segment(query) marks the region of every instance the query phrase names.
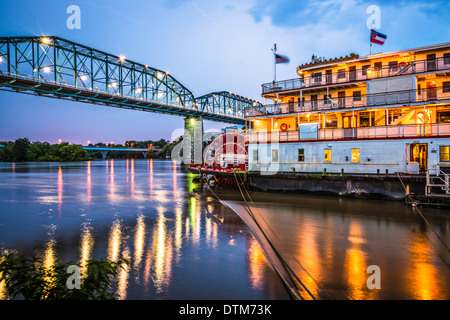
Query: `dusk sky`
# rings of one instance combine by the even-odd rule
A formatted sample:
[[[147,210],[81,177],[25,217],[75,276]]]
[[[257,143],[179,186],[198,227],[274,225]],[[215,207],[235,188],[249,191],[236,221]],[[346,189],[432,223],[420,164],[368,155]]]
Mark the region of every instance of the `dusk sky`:
[[[273,80],[273,57],[271,49],[276,42],[279,53],[289,57],[290,63],[277,65],[277,80],[296,78],[296,66],[310,61],[312,54],[327,58],[344,56],[353,52],[363,56],[369,54],[369,30],[365,24],[370,15],[366,11],[371,4],[380,7],[381,25],[379,31],[387,35],[387,41],[383,46],[373,45],[373,53],[411,48],[450,41],[450,5],[448,1],[368,1],[346,0],[331,1],[267,0],[139,0],[120,1],[112,0],[92,1],[62,0],[0,0],[0,36],[57,36],[113,54],[122,55],[134,61],[167,71],[197,96],[211,92],[224,90],[261,101],[261,84]],[[56,143],[58,139],[72,143],[105,142],[123,143],[127,140],[171,139],[173,135],[178,136],[184,123],[182,117],[127,110],[0,91],[0,141],[27,137],[32,141],[47,141]],[[78,5],[81,10],[81,29],[67,29],[66,22],[70,15],[66,11],[69,5]],[[205,121],[205,129],[225,127],[223,123]]]

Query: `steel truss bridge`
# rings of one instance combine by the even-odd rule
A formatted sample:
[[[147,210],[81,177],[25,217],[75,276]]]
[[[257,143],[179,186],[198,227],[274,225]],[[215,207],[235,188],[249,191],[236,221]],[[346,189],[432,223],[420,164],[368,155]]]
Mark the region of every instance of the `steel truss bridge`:
[[[0,90],[10,91],[108,106],[189,117],[198,117],[208,120],[239,124],[244,124],[245,109],[262,106],[259,102],[224,91],[216,92],[196,98],[189,90],[168,73],[140,63],[57,37],[0,37]]]

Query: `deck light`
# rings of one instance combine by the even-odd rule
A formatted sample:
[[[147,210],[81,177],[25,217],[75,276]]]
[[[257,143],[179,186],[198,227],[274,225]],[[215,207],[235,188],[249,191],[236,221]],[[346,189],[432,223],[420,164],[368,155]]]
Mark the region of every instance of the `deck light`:
[[[46,66],[47,67],[43,67],[43,72],[46,73],[50,73],[50,67]]]
[[[51,44],[51,40],[47,37],[43,37],[41,40],[41,41],[44,45],[48,45]]]

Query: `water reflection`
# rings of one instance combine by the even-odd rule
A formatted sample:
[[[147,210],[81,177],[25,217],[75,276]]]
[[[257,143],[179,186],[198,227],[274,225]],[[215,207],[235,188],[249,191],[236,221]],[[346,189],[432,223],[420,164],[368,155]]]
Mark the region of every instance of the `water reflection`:
[[[415,295],[415,299],[429,300],[434,299],[439,299],[449,293],[447,292],[443,292],[441,287],[438,284],[436,269],[433,266],[433,256],[432,249],[430,246],[429,239],[422,234],[416,234],[413,238],[408,252],[411,262],[410,270],[407,271],[411,276],[408,281],[411,287],[410,289]]]
[[[122,257],[130,260],[130,265],[120,270],[114,282],[114,290],[121,299],[264,298],[286,299],[288,295],[274,272],[268,265],[260,246],[237,216],[219,202],[209,192],[193,192],[198,186],[192,182],[193,175],[183,173],[176,162],[153,160],[111,160],[93,161],[82,164],[56,164],[46,167],[24,164],[20,166],[31,166],[26,173],[33,179],[11,179],[14,171],[23,170],[19,165],[0,171],[0,249],[20,249],[31,254],[38,253],[49,267],[59,258],[68,261],[79,261],[83,268],[89,258],[105,258],[117,262]],[[450,282],[449,261],[430,239],[430,233],[412,211],[402,203],[344,200],[322,197],[261,194],[253,194],[259,213],[276,236],[276,246],[315,296],[325,299],[450,299]],[[380,290],[369,290],[366,285],[368,265],[380,265],[382,286]],[[449,216],[445,214],[433,220],[430,212],[430,220],[444,239],[449,239]],[[234,200],[241,200],[241,194],[229,191],[228,196]],[[50,210],[59,211],[59,216],[47,214]],[[0,283],[0,298],[6,296]],[[223,198],[227,191],[216,190]],[[85,206],[80,206],[80,195]]]
[[[122,239],[122,227],[121,222],[119,219],[115,219],[117,220],[114,220],[110,229],[109,235],[108,248],[107,256],[108,260],[110,260],[116,262],[119,260],[119,257]]]
[[[87,203],[88,207],[90,206],[92,194],[92,186],[91,169],[91,161],[88,161],[87,164],[87,180],[86,184],[87,194]]]
[[[58,209],[59,217],[61,217],[62,212],[63,194],[63,176],[61,167],[60,165],[58,171],[57,186],[58,204]]]
[[[448,254],[443,254],[439,242],[430,240],[434,235],[424,227],[421,218],[404,212],[405,206],[401,203],[391,203],[389,210],[384,209],[383,203],[346,200],[322,199],[320,206],[308,197],[300,198],[287,195],[261,195],[255,194],[257,210],[261,215],[259,219],[269,235],[276,235],[274,243],[279,252],[295,271],[314,296],[324,299],[355,299],[359,300],[382,299],[450,299],[450,258]],[[371,274],[367,268],[372,265],[380,266],[381,289],[368,289],[367,280]],[[449,217],[446,212],[442,215],[437,211],[427,212],[436,230],[440,224],[447,225]],[[442,238],[446,238],[448,229],[440,228]],[[352,212],[348,205],[353,205]]]
[[[82,226],[81,236],[80,255],[80,261],[81,273],[85,273],[87,265],[87,261],[90,259],[92,251],[94,244],[94,240],[92,234],[92,228],[89,223],[84,223]]]

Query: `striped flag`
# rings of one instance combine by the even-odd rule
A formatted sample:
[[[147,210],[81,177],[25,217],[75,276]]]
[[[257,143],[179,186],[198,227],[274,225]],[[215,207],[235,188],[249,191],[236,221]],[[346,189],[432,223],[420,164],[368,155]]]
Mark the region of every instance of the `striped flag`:
[[[383,45],[386,40],[387,36],[384,34],[378,32],[372,29],[371,30],[371,40],[370,38],[371,43],[375,43],[378,44]]]
[[[287,63],[289,62],[289,58],[285,56],[277,54],[275,54],[275,60],[276,64],[281,63]]]

